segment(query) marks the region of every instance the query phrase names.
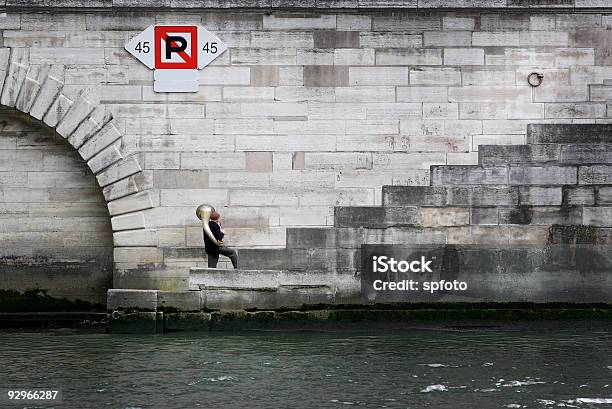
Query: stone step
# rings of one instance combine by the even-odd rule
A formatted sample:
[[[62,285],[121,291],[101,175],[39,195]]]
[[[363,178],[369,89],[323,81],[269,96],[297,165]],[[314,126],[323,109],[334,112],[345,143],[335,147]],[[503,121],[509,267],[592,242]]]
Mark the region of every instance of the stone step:
[[[612,124],[528,124],[527,129],[527,144],[556,143],[612,143]]]
[[[278,308],[318,304],[333,304],[338,301],[346,302],[360,294],[360,283],[359,278],[348,274],[321,273],[317,274],[292,272],[279,270],[234,270],[212,269],[195,267],[190,269],[189,284],[190,290],[201,291],[204,307],[210,309]]]
[[[612,144],[600,143],[594,144],[545,144],[523,145],[480,145],[478,153],[479,164],[485,166],[491,166],[512,164],[533,165],[544,165],[548,164],[571,165],[606,164],[612,164]]]
[[[573,185],[578,183],[578,166],[491,166],[469,165],[432,165],[431,170],[431,186],[481,185],[543,185],[547,186],[554,185]]]
[[[383,206],[364,206],[362,207],[335,207],[334,212],[334,226],[339,227],[360,227],[383,228],[397,226],[403,226],[418,225],[420,221],[419,214],[419,209],[416,207],[405,206],[399,207]]]
[[[382,198],[383,206],[468,207],[513,206],[526,205],[539,206],[562,205],[563,190],[569,188],[565,186],[545,186],[515,185],[511,186],[505,185],[491,185],[485,186],[472,185],[468,186],[383,186]]]
[[[593,185],[540,187],[536,186],[460,186],[456,187],[430,186],[383,186],[383,205],[398,207],[403,206],[434,207],[471,207],[476,208],[496,206],[505,207],[528,206],[574,206],[578,205],[593,206],[607,206],[612,205],[612,185]]]

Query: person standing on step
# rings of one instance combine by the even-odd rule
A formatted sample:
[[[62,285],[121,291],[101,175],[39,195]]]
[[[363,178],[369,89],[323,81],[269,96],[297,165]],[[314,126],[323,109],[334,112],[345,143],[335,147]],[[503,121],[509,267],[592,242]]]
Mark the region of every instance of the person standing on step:
[[[208,256],[208,268],[216,268],[219,259],[219,255],[223,255],[227,257],[231,260],[234,269],[238,269],[238,259],[236,250],[226,246],[223,244],[224,230],[222,229],[220,220],[221,216],[219,212],[213,211],[210,216],[209,227],[217,241],[216,243],[212,241],[204,231],[205,250]]]

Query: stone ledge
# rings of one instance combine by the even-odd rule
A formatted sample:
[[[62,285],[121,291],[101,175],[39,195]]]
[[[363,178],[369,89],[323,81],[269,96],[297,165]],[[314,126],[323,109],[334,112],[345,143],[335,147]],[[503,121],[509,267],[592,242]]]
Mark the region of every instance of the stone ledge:
[[[608,0],[566,0],[562,4],[551,6],[551,0],[406,0],[402,1],[394,0],[305,0],[301,1],[289,0],[5,0],[0,2],[0,9],[11,12],[28,11],[32,10],[47,11],[85,8],[89,11],[116,11],[140,9],[145,10],[173,9],[177,10],[212,9],[222,10],[227,9],[289,9],[306,10],[310,9],[331,10],[362,9],[366,10],[377,9],[405,9],[409,10],[454,9],[508,9],[512,10],[533,9],[540,11],[545,10],[581,10],[608,9],[612,8],[612,2]]]

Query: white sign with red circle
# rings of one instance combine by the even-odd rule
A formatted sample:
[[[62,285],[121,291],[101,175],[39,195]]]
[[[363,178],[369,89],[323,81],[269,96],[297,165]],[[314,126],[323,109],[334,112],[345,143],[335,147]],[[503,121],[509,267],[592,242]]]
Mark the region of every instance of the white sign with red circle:
[[[159,25],[149,27],[133,38],[126,44],[125,49],[149,68],[154,70],[154,92],[198,92],[197,70],[205,67],[225,51],[227,47],[220,39],[203,27],[195,25]]]

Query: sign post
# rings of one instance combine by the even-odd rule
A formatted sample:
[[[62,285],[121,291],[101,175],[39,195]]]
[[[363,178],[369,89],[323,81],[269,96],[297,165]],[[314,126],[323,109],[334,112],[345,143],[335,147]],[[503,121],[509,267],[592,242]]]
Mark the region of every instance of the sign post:
[[[149,27],[133,38],[125,46],[126,50],[149,68],[154,70],[154,91],[159,93],[170,92],[198,92],[198,77],[197,70],[205,67],[227,50],[227,46],[217,37],[201,26],[189,25],[159,25]]]

